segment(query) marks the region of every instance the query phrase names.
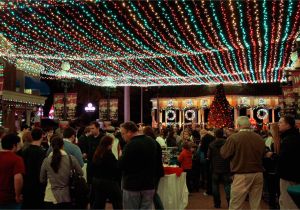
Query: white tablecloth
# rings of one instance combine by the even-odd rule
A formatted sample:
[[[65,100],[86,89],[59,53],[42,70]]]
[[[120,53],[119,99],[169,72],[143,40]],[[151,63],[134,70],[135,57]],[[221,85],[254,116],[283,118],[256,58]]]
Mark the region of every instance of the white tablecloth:
[[[178,176],[177,178],[176,174],[166,175],[160,179],[159,185],[157,191],[161,199],[164,206],[164,209],[185,209],[188,203],[188,191],[186,183],[186,174],[184,171],[179,178]]]

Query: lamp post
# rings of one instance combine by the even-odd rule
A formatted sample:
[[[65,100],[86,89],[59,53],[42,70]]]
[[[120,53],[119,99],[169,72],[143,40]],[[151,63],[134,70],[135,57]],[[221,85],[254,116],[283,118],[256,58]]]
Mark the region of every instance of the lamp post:
[[[66,112],[68,112],[67,107],[67,90],[69,86],[68,87],[68,83],[67,80],[63,80],[63,83],[62,84],[64,89],[63,104],[63,110],[62,117],[64,121],[66,121],[68,117],[68,113]]]
[[[116,86],[114,79],[110,77],[107,77],[101,84],[101,86],[106,87],[107,95],[107,111],[106,120],[109,121],[111,120],[110,111],[110,99],[111,89],[115,88]]]
[[[62,85],[64,89],[63,102],[63,111],[62,115],[63,121],[67,121],[68,119],[68,115],[67,98],[67,92],[69,87],[73,86],[73,80],[65,78],[62,81]],[[68,72],[69,71],[71,66],[70,66],[69,62],[63,62],[61,66],[62,71],[59,73],[63,76],[66,76]]]
[[[156,97],[157,101],[157,126],[159,133],[160,131],[160,124],[159,119],[160,121],[159,116],[160,118],[160,113],[159,108],[160,110],[159,103],[159,88],[160,88],[158,85],[157,90],[157,99]]]
[[[110,111],[110,87],[107,87],[108,96],[107,99],[107,117],[106,115],[107,121],[109,121],[111,120]]]
[[[141,87],[141,97],[140,101],[141,99],[141,104],[140,108],[141,116],[140,115],[141,119],[140,117],[141,122],[140,122],[142,126],[143,124],[143,87]]]
[[[115,86],[108,86],[106,87],[107,93],[107,117],[106,117],[108,121],[112,121],[110,120],[114,119],[115,116],[111,116],[111,96],[113,92],[114,94]]]

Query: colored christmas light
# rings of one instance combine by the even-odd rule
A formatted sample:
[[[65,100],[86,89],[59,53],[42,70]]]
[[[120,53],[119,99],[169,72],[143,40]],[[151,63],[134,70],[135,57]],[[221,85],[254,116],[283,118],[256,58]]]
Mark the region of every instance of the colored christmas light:
[[[215,95],[214,99],[210,107],[210,111],[208,117],[208,125],[211,127],[216,128],[233,127],[233,122],[232,108],[229,103],[226,97],[224,87],[223,85],[218,85],[216,88]]]
[[[72,78],[89,84],[102,86],[113,83],[113,86],[153,86],[222,84],[261,83],[280,82],[283,78],[283,69],[292,64],[289,59],[294,41],[299,37],[300,17],[300,2],[292,0],[286,1],[260,1],[256,0],[250,1],[187,1],[183,0],[173,1],[114,1],[86,0],[82,1],[72,0],[19,0],[15,2],[0,2],[0,56],[17,65],[19,69],[46,79]],[[66,62],[72,66],[67,73],[61,72],[61,65]]]

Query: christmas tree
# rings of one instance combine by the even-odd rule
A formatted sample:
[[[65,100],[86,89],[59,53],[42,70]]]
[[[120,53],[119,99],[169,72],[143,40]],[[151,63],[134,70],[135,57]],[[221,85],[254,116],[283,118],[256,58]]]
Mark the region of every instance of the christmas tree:
[[[232,109],[229,103],[226,98],[225,94],[224,87],[223,85],[219,85],[216,87],[216,91],[214,99],[210,107],[210,111],[208,117],[208,126],[214,128],[233,127]]]

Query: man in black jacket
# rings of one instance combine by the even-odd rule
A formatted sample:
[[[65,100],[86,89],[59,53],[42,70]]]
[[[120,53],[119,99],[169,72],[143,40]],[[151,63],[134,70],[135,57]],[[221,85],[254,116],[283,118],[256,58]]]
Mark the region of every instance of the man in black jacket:
[[[226,140],[224,137],[223,129],[217,129],[214,131],[216,139],[211,143],[210,143],[208,151],[208,158],[211,162],[212,170],[212,191],[214,199],[214,207],[216,208],[220,208],[221,206],[221,201],[219,189],[219,185],[221,181],[223,181],[226,198],[229,207],[230,195],[231,176],[230,171],[230,161],[227,159],[223,159],[220,154],[220,150],[223,145],[225,144]]]
[[[41,209],[45,206],[43,206],[45,186],[40,183],[40,172],[43,161],[47,153],[42,149],[41,144],[43,136],[43,131],[39,128],[35,128],[31,131],[32,141],[29,147],[24,150],[21,154],[25,164],[26,172],[24,176],[23,194],[23,198],[22,209]]]
[[[280,150],[279,155],[279,162],[278,169],[280,180],[280,190],[281,194],[279,199],[280,209],[297,209],[297,206],[287,192],[287,188],[292,185],[296,185],[300,184],[300,167],[292,163],[300,163],[300,137],[299,130],[295,126],[295,119],[290,116],[283,116],[279,121],[279,129],[281,140]]]
[[[208,160],[207,156],[208,152],[209,144],[215,140],[215,137],[208,132],[208,131],[204,129],[204,130],[201,131],[201,135],[202,137],[199,148],[200,152],[200,166],[202,179],[202,183],[206,192],[202,193],[206,196],[207,195],[211,195],[212,193],[212,182],[211,177],[212,177],[210,165],[210,160]]]
[[[155,140],[148,136],[139,133],[138,128],[135,123],[131,122],[127,122],[121,125],[121,133],[123,138],[127,143],[125,147],[119,160],[119,165],[122,171],[123,205],[124,209],[151,209],[154,195],[157,178],[157,146]]]
[[[87,170],[86,168],[87,176],[87,180],[88,184],[91,184],[92,182],[93,171],[92,164],[93,157],[97,147],[99,144],[101,139],[104,135],[100,130],[100,126],[98,122],[94,121],[90,123],[89,127],[91,134],[91,136],[90,134],[85,142],[86,145],[83,147],[85,147],[87,151],[82,151],[82,152],[87,154]]]

